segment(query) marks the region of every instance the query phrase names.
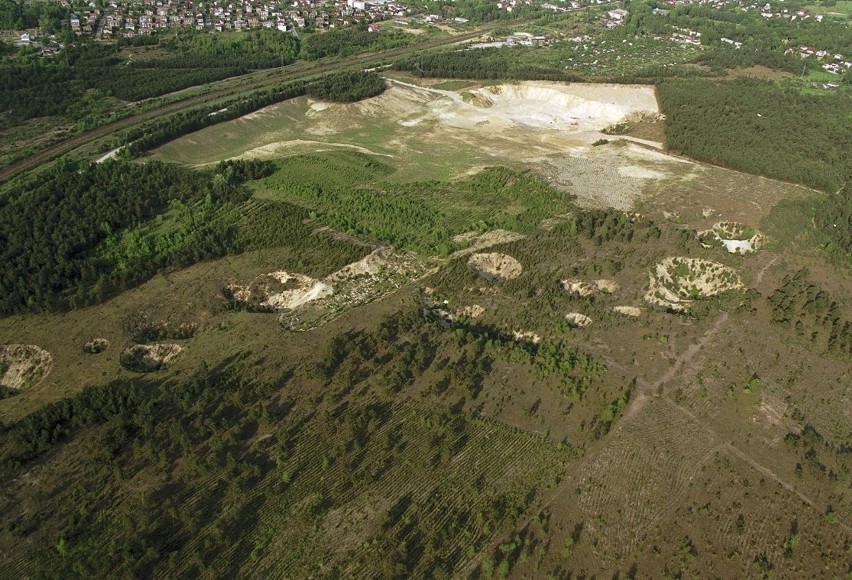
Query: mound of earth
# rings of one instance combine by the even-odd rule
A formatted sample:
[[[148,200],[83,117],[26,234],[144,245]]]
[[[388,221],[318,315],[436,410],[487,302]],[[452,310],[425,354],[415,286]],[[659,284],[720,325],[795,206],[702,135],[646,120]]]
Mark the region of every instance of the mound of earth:
[[[560,281],[563,290],[570,294],[581,297],[587,297],[594,294],[595,288],[587,282],[576,279],[565,279]]]
[[[638,307],[626,306],[617,306],[612,309],[615,313],[627,316],[634,317],[639,317],[643,311]]]
[[[605,279],[593,280],[593,284],[596,290],[608,294],[613,294],[617,292],[620,288],[619,284],[613,280]]]
[[[516,341],[520,341],[529,342],[533,344],[539,344],[541,341],[541,337],[537,334],[533,332],[529,331],[512,331],[513,337]]]
[[[480,93],[475,93],[467,91],[460,93],[464,101],[465,102],[481,108],[489,108],[493,106],[493,102],[486,96]]]
[[[481,253],[471,255],[468,261],[468,267],[476,271],[478,275],[486,279],[503,280],[509,280],[517,278],[522,272],[522,265],[514,258],[506,254],[498,253]]]
[[[480,234],[476,232],[469,232],[457,235],[452,238],[452,241],[459,244],[467,243],[471,246],[456,251],[451,254],[450,258],[466,255],[478,252],[487,248],[498,244],[514,242],[525,238],[525,235],[515,232],[501,229],[497,229]]]
[[[270,312],[294,309],[313,300],[331,295],[333,291],[331,284],[300,274],[283,271],[276,271],[259,276],[247,286],[232,284],[226,286],[224,292],[230,300],[247,306],[251,309]]]
[[[183,350],[180,345],[169,343],[157,343],[155,344],[145,345],[139,344],[133,345],[123,350],[119,357],[120,363],[125,369],[137,372],[153,372],[158,370],[170,362]]]
[[[615,294],[620,288],[619,284],[613,280],[605,279],[601,279],[590,282],[571,278],[573,279],[564,279],[560,281],[563,290],[572,295],[582,297],[587,297],[592,295],[596,292],[601,292],[607,294]]]
[[[382,247],[375,250],[360,260],[347,265],[338,270],[323,280],[327,284],[331,284],[342,281],[363,277],[375,276],[388,269],[399,269],[399,265],[391,260],[393,256],[393,248],[389,247]]]
[[[583,328],[588,326],[592,323],[592,319],[580,313],[573,312],[567,314],[565,318],[570,327],[577,328]]]
[[[659,263],[650,275],[649,289],[645,296],[646,301],[653,305],[677,312],[687,311],[694,300],[715,296],[726,291],[743,288],[739,276],[733,269],[713,261],[697,258],[669,257]]]
[[[12,344],[0,347],[0,386],[4,390],[16,391],[37,385],[50,373],[53,365],[53,359],[49,352],[34,345]]]
[[[103,352],[108,349],[110,345],[110,341],[104,338],[93,338],[93,339],[85,343],[83,347],[83,351],[90,354],[97,354]]]

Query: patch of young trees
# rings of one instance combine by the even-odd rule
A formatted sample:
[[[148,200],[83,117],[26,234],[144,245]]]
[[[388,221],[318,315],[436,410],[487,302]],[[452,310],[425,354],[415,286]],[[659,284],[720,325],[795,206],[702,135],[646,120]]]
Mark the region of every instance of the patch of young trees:
[[[772,322],[791,328],[800,336],[806,338],[820,353],[825,351],[843,356],[852,356],[852,321],[844,318],[840,304],[811,280],[807,270],[800,270],[793,275],[785,277],[782,284],[768,299],[772,309]]]

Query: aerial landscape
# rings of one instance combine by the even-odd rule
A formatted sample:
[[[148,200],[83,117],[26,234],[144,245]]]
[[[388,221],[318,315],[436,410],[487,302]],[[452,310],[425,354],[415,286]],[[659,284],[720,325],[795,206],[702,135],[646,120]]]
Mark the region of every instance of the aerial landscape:
[[[0,578],[852,578],[852,0],[454,0],[292,0],[0,0]]]

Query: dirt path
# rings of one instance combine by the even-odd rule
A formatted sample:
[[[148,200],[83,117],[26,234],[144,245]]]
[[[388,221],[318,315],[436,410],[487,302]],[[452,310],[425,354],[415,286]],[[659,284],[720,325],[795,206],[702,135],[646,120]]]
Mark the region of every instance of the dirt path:
[[[774,265],[780,258],[780,256],[776,256],[762,267],[760,271],[756,275],[753,284],[754,288],[755,287],[759,286],[762,282],[764,276],[768,269]]]

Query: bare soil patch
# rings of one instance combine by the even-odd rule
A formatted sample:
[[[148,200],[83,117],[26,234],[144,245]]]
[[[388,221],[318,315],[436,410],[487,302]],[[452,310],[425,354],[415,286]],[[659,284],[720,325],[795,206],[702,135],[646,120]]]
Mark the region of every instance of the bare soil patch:
[[[616,281],[609,279],[600,279],[589,282],[583,280],[572,278],[560,280],[560,284],[564,291],[574,296],[583,297],[589,297],[596,293],[613,294],[619,291],[620,287]]]
[[[485,311],[484,307],[478,304],[474,304],[469,306],[466,306],[458,310],[458,315],[467,317],[472,318],[477,318],[482,315]]]
[[[642,313],[642,309],[637,307],[629,306],[616,306],[613,308],[613,312],[626,316],[633,317],[639,317]]]
[[[290,330],[308,330],[319,326],[349,310],[382,297],[421,277],[430,271],[426,261],[408,252],[396,251],[390,247],[380,247],[358,261],[345,266],[316,283],[324,286],[327,290],[294,308],[282,310],[279,319],[279,323]]]
[[[658,264],[650,274],[649,288],[644,299],[651,305],[677,312],[686,312],[694,300],[711,297],[730,290],[744,288],[738,274],[733,269],[713,261],[697,258],[669,257]]]
[[[0,387],[16,391],[35,386],[43,380],[50,372],[53,366],[53,359],[49,352],[34,345],[11,344],[0,347],[0,383]]]
[[[498,244],[515,242],[524,239],[526,235],[507,230],[497,229],[480,234],[473,232],[469,232],[452,237],[452,241],[456,243],[469,243],[470,246],[452,253],[450,259],[474,253]]]
[[[497,280],[509,280],[517,278],[521,274],[523,269],[521,264],[514,258],[506,254],[498,253],[479,253],[471,255],[468,261],[468,267],[476,271],[478,275],[486,279]]]
[[[764,235],[743,223],[728,221],[719,221],[711,229],[701,232],[698,235],[704,246],[709,247],[715,244],[722,244],[728,252],[734,254],[743,254],[755,252],[765,240]]]
[[[83,351],[90,354],[97,354],[103,352],[108,349],[110,345],[110,341],[104,338],[94,338],[85,343],[83,347]]]
[[[592,323],[592,319],[589,317],[580,313],[574,312],[567,314],[565,318],[569,326],[576,328],[584,328],[588,326]]]
[[[155,344],[145,345],[139,344],[128,347],[122,351],[119,358],[120,364],[125,368],[130,371],[147,373],[159,370],[176,358],[184,348],[179,345],[171,343],[157,343]]]
[[[282,270],[261,275],[246,286],[233,283],[226,285],[224,292],[227,298],[244,305],[251,310],[273,312],[294,309],[313,300],[330,295],[333,290],[331,285],[302,274],[286,272]]]

